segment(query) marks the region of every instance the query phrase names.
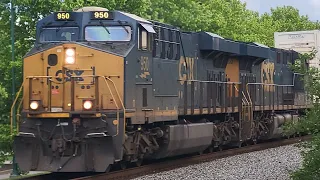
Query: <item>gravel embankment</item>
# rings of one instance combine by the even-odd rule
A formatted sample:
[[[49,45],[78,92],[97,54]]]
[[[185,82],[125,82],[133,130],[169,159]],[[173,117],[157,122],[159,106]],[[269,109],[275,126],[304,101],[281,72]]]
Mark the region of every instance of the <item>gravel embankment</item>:
[[[170,180],[215,180],[289,180],[289,173],[298,169],[302,163],[301,154],[300,155],[301,150],[297,147],[293,145],[289,145],[276,148],[239,155],[204,163],[176,169],[169,171],[137,178],[133,180],[145,180],[149,179]]]

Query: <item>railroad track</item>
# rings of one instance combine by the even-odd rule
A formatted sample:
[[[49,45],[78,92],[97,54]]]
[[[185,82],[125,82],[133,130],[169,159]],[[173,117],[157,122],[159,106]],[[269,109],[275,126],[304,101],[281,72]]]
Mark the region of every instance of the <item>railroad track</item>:
[[[241,154],[273,148],[297,143],[309,140],[311,139],[311,135],[306,135],[308,136],[296,137],[297,138],[284,139],[276,141],[266,142],[259,144],[251,145],[239,148],[235,148],[206,154],[190,156],[189,157],[181,158],[148,164],[138,167],[131,168],[107,173],[101,173],[92,175],[87,173],[87,175],[83,174],[82,175],[74,173],[72,174],[57,174],[55,173],[36,176],[32,177],[20,178],[21,179],[36,180],[40,180],[44,179],[48,180],[53,179],[62,179],[85,180],[92,180],[90,179],[99,180],[121,180],[119,179],[125,180],[134,178],[146,175],[153,174],[191,165],[196,164],[212,161],[218,159]]]

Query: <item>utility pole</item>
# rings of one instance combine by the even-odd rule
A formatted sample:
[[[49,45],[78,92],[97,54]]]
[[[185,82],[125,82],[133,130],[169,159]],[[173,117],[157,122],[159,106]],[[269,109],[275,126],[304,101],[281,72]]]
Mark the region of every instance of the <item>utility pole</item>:
[[[15,5],[14,1],[16,0],[11,0],[10,4],[11,16],[11,39],[12,61],[13,62],[15,61],[14,46],[15,38],[14,40],[14,35],[15,17]],[[10,176],[12,177],[19,176],[20,174],[18,170],[18,166],[15,159],[15,154],[13,154],[13,159],[12,166],[13,164],[13,169]],[[14,102],[15,96],[15,70],[14,65],[13,63],[12,72],[12,103]],[[13,127],[15,130],[16,126],[16,107],[14,107],[13,110]]]

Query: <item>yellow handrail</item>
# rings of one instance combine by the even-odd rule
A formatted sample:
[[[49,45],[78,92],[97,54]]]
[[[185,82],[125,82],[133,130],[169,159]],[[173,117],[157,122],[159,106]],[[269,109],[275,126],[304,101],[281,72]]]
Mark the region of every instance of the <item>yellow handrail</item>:
[[[121,98],[118,90],[114,81],[108,77],[104,76],[89,75],[81,76],[82,77],[102,77],[104,80],[110,92],[113,99],[115,99],[115,104],[117,108],[117,133],[113,136],[117,136],[119,132],[119,121],[120,119],[119,114],[119,110],[120,108],[118,103],[113,92],[112,93],[112,89],[110,86],[108,82],[109,80],[112,84],[114,89],[115,89],[117,97],[119,100],[121,104],[122,108],[124,112],[124,119],[125,117],[125,109],[124,104]],[[44,78],[52,78],[55,76],[29,76],[24,79],[22,84],[20,88],[12,105],[11,110],[10,118],[11,128],[11,135],[13,132],[13,116],[19,116],[19,113],[13,114],[13,110],[16,104],[24,86],[25,86],[25,81],[26,83],[27,79]],[[24,97],[24,93],[21,100],[17,108],[18,111],[21,108]],[[17,129],[19,129],[19,126],[17,122]],[[124,125],[125,127],[125,122]]]
[[[18,99],[21,92],[26,81],[26,79],[24,79],[22,84],[19,90],[13,103],[11,107],[10,118],[10,126],[11,134],[14,132],[12,132],[13,130],[13,110]],[[23,99],[22,97],[21,101],[21,103]]]
[[[105,82],[107,85],[113,99],[115,99],[107,80],[108,80],[112,83],[117,94],[119,100],[122,106],[124,115],[124,120],[125,118],[125,110],[123,102],[121,99],[121,98],[115,84],[113,80],[107,77],[103,76],[101,77],[103,77]],[[120,121],[119,114],[119,107],[117,101],[115,100],[115,102],[117,109],[117,131],[116,135],[113,136],[117,136],[119,132],[119,119]],[[124,123],[124,128],[125,126],[125,121]]]
[[[116,91],[118,97],[123,109],[125,109],[124,104],[121,98],[120,99],[120,95],[118,91],[114,82],[114,81],[107,77],[103,77],[106,79],[107,79],[112,82],[113,85]]]
[[[248,95],[248,97],[251,105],[252,107],[253,103],[248,89],[248,82],[246,85],[246,91]]]

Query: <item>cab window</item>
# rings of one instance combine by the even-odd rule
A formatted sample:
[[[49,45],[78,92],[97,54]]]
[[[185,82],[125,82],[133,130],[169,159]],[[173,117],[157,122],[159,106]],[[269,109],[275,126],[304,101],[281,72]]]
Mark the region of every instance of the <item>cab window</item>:
[[[89,26],[85,27],[85,40],[90,41],[130,41],[131,39],[131,27],[129,26]]]
[[[79,37],[79,28],[77,27],[50,27],[46,28],[42,28],[40,32],[39,42],[50,42],[67,41],[77,41]]]

